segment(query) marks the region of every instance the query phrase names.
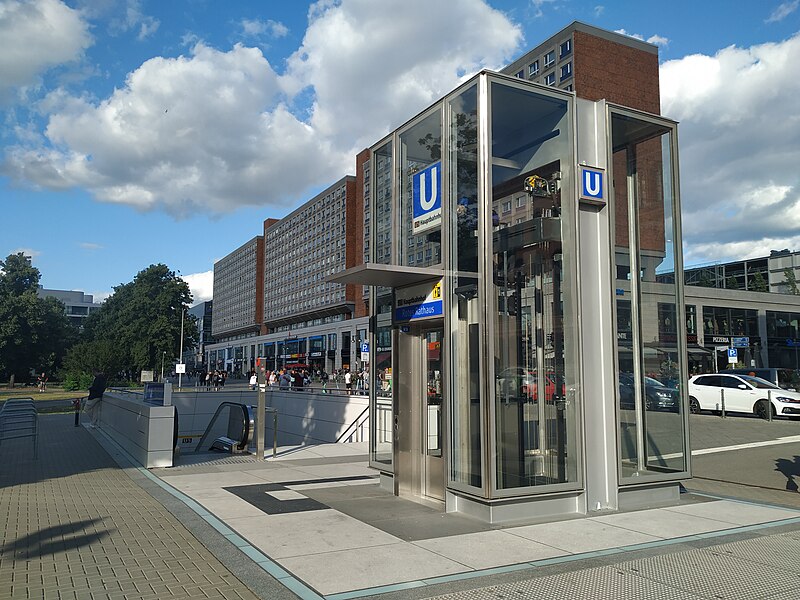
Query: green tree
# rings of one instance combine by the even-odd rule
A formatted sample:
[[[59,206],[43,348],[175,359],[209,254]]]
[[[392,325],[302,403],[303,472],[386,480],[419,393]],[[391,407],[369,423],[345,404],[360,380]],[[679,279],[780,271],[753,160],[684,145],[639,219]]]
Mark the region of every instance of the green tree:
[[[738,281],[736,277],[734,276],[728,276],[725,281],[725,288],[728,289],[739,289]]]
[[[750,288],[751,291],[762,292],[768,292],[769,290],[767,283],[763,276],[760,272],[756,272],[751,279]]]
[[[37,293],[40,276],[39,270],[32,266],[29,258],[20,253],[8,255],[5,261],[0,261],[0,378],[12,377],[18,381],[28,381],[32,372],[43,372],[51,374],[59,367],[68,349],[76,341],[77,331],[67,320],[63,303],[53,298],[40,298]]]
[[[165,352],[169,364],[179,354],[181,321],[182,315],[184,319],[184,348],[188,348],[197,338],[195,317],[186,312],[192,299],[188,284],[165,265],[157,264],[140,271],[132,282],[115,287],[114,292],[104,303],[100,310],[96,311],[87,318],[84,327],[85,341],[95,347],[85,349],[85,358],[71,357],[70,365],[74,367],[80,366],[84,369],[101,369],[111,376],[123,370],[128,378],[135,378],[142,369],[158,370]]]
[[[800,295],[800,291],[798,287],[796,276],[793,268],[785,268],[784,271],[784,283],[787,287],[789,294],[796,295]]]

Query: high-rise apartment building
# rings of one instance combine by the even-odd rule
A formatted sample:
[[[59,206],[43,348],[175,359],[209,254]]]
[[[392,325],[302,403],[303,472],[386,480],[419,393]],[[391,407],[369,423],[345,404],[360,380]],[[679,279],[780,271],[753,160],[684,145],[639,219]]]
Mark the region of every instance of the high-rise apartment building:
[[[576,21],[523,55],[500,72],[522,79],[575,92],[577,97],[595,101],[600,99],[655,114],[660,114],[658,47],[654,45],[629,36],[604,30]]]
[[[212,320],[212,333],[215,339],[223,341],[256,335],[260,332],[263,315],[263,296],[262,292],[264,279],[264,240],[262,236],[256,236],[214,264],[214,300]]]

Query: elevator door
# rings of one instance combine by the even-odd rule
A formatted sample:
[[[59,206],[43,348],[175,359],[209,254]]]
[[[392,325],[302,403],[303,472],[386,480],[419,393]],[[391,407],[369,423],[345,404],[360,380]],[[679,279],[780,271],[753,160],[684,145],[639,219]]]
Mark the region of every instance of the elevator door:
[[[445,396],[442,347],[444,330],[440,322],[425,325],[415,324],[410,326],[407,332],[400,334],[398,345],[398,367],[395,400],[395,438],[396,492],[402,496],[410,496],[443,501],[445,488],[444,417]]]
[[[443,387],[442,350],[443,328],[437,328],[422,332],[423,348],[422,356],[423,364],[420,373],[425,379],[423,406],[423,446],[424,495],[439,500],[444,500],[444,493],[443,420]]]

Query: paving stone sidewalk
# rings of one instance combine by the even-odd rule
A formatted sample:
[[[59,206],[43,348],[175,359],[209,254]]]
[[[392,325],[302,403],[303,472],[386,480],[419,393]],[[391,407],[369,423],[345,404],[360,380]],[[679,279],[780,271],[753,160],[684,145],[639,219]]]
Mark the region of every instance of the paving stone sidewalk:
[[[3,529],[0,540],[0,598],[208,598],[249,599],[259,597],[235,576],[168,510],[115,463],[90,432],[81,427],[75,428],[72,415],[41,415],[40,422],[39,459],[33,459],[31,438],[6,441],[0,447],[0,524]]]

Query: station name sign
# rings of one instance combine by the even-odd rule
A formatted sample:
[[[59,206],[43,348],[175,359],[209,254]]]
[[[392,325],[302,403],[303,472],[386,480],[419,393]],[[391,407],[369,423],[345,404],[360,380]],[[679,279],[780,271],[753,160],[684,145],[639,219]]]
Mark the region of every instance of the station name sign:
[[[395,290],[395,297],[394,318],[395,322],[408,322],[440,317],[443,313],[443,306],[442,291],[443,279]]]

